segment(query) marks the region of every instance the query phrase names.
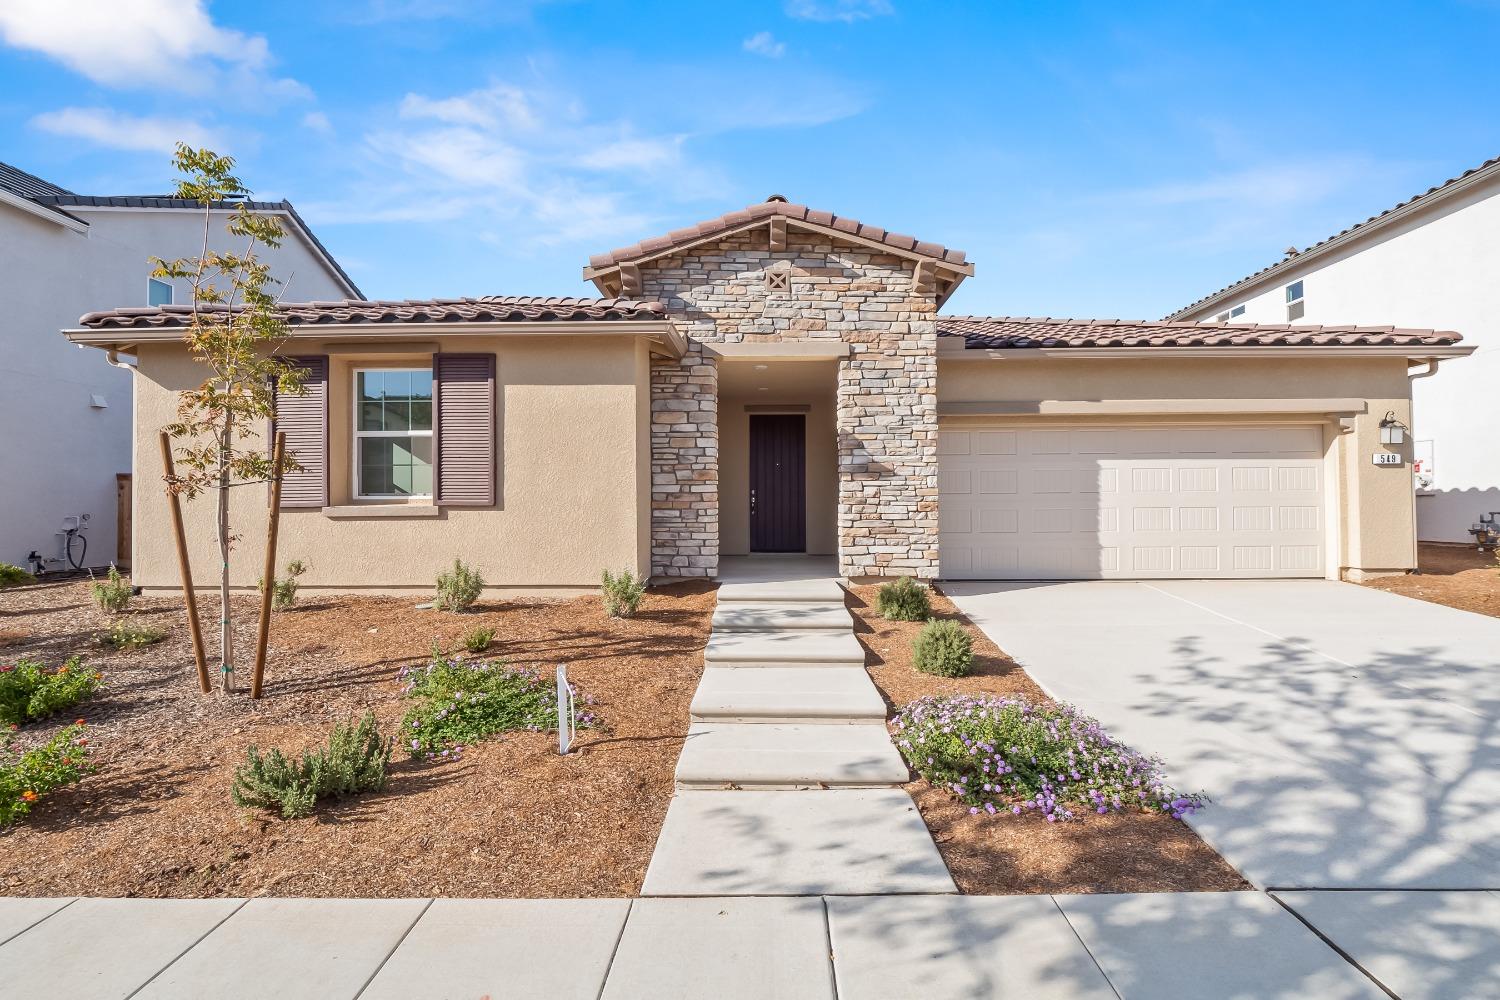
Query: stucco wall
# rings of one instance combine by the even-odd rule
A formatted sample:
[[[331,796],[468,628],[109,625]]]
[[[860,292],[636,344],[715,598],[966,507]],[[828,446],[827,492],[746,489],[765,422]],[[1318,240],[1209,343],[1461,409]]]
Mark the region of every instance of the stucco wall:
[[[439,517],[338,519],[318,510],[282,510],[278,562],[302,558],[311,568],[302,582],[310,588],[430,591],[437,573],[460,556],[497,588],[530,591],[594,588],[604,567],[645,572],[650,564],[639,513],[647,505],[648,457],[641,422],[649,389],[648,358],[638,342],[627,337],[489,337],[437,338],[437,350],[497,353],[497,505],[492,508],[443,508]],[[160,488],[158,429],[172,417],[177,393],[203,377],[184,350],[173,345],[142,349],[137,397],[137,449],[143,474],[136,479],[136,582],[151,589],[178,585],[168,506]],[[365,360],[430,365],[430,354],[354,354],[340,346],[331,360],[330,453],[333,504],[349,503],[350,367]],[[235,585],[251,588],[259,575],[266,524],[266,489],[258,484],[234,491],[236,525],[243,538],[232,566]],[[212,495],[184,505],[197,585],[208,586],[215,571]],[[296,354],[322,353],[322,344],[298,342]]]
[[[1210,320],[1234,305],[1246,305],[1246,313],[1235,322],[1287,322],[1285,287],[1298,279],[1304,282],[1304,314],[1298,323],[1389,325],[1456,330],[1479,349],[1468,358],[1443,361],[1437,375],[1414,383],[1414,436],[1432,444],[1435,499],[1418,499],[1421,537],[1428,540],[1468,541],[1467,527],[1481,512],[1500,509],[1500,371],[1500,241],[1500,177],[1459,197],[1416,213],[1399,223],[1353,241],[1337,252],[1286,268],[1269,281],[1254,284],[1221,305],[1191,313],[1189,318]]]
[[[767,230],[761,228],[641,266],[642,295],[663,301],[684,332],[695,342],[833,341],[850,344],[850,354],[839,362],[835,408],[838,435],[838,547],[841,573],[853,577],[901,574],[934,577],[938,569],[937,548],[935,294],[914,292],[910,260],[789,227],[785,250],[770,250]],[[656,477],[653,570],[659,575],[714,575],[719,547],[721,494],[716,462],[704,469],[703,450],[719,448],[721,430],[703,412],[695,412],[691,421],[697,432],[684,454],[668,426],[655,431],[653,449]],[[687,398],[710,398],[716,387],[710,373],[685,389],[681,382],[658,379],[657,406],[687,409]],[[790,286],[786,292],[767,290],[765,271],[786,270]],[[704,355],[695,349],[678,368],[679,373],[705,365]]]
[[[199,252],[203,225],[197,213],[73,210],[91,224],[83,235],[8,205],[0,205],[0,292],[7,304],[6,322],[0,324],[0,428],[26,428],[25,434],[11,434],[5,445],[6,471],[0,482],[0,561],[21,564],[33,548],[46,557],[58,556],[58,535],[64,515],[90,513],[87,562],[100,567],[116,558],[116,474],[131,472],[131,374],[108,366],[102,351],[79,349],[59,335],[88,311],[147,304],[148,256],[176,257]],[[345,294],[303,244],[291,236],[280,250],[266,253],[276,275],[288,279],[285,291],[291,299],[345,298]],[[105,408],[91,405],[93,394],[104,396]],[[212,227],[215,240],[223,233],[221,222]]]
[[[1410,467],[1376,467],[1370,456],[1381,449],[1379,421],[1390,410],[1402,421],[1410,419],[1409,385],[1404,358],[1366,358],[1282,360],[1248,357],[1242,359],[976,360],[940,360],[938,388],[940,406],[958,402],[1140,400],[1145,401],[1351,398],[1365,400],[1366,411],[1354,418],[1347,432],[1331,419],[1317,418],[1329,426],[1325,437],[1330,446],[1331,477],[1339,484],[1339,498],[1330,497],[1339,511],[1339,567],[1358,575],[1406,570],[1415,565],[1414,516]],[[1289,420],[1308,422],[1306,417],[1247,415],[1198,417],[1185,414],[1157,418],[1201,422]],[[1411,440],[1398,449],[1410,463]],[[1073,418],[1094,421],[1109,418]]]

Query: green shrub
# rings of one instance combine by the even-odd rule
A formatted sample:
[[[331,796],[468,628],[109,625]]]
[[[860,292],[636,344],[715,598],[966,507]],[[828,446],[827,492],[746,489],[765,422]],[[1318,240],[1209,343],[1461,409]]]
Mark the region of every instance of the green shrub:
[[[645,590],[645,580],[636,578],[628,568],[616,576],[607,569],[602,574],[602,589],[604,606],[608,617],[629,618],[637,612]]]
[[[377,791],[385,787],[389,761],[393,747],[390,738],[382,739],[373,712],[367,712],[357,725],[347,722],[335,724],[326,746],[315,751],[304,751],[300,761],[288,760],[277,748],[262,756],[255,746],[248,747],[246,763],[236,769],[231,790],[232,799],[238,806],[279,811],[284,818],[295,819],[310,815],[318,799],[331,797],[338,798],[366,791]]]
[[[90,697],[98,690],[102,675],[88,669],[79,657],[72,657],[56,669],[49,669],[39,661],[23,659],[11,664],[0,665],[0,724],[15,726],[45,718],[69,708]]]
[[[931,616],[930,603],[927,589],[910,577],[900,577],[894,581],[882,585],[877,592],[877,608],[882,617],[888,620],[911,621],[923,621]]]
[[[546,731],[556,728],[557,706],[555,679],[549,679],[532,670],[509,667],[501,661],[471,663],[437,657],[424,666],[404,667],[399,676],[405,691],[415,702],[403,719],[399,738],[402,746],[411,756],[447,756],[463,746],[494,734],[517,730]],[[582,728],[595,722],[592,712],[580,711],[576,724]],[[578,696],[575,689],[575,704],[592,705],[591,699]]]
[[[112,614],[118,614],[124,610],[133,595],[132,585],[124,579],[115,566],[110,564],[106,582],[95,581],[90,588],[92,598],[101,611]]]
[[[25,584],[36,583],[35,577],[15,565],[0,562],[0,589]]]
[[[466,611],[474,605],[481,595],[485,583],[478,573],[459,559],[455,559],[454,567],[451,572],[440,573],[437,579],[434,607],[448,610],[456,613]]]
[[[81,721],[56,733],[44,744],[28,751],[18,753],[12,748],[13,738],[9,732],[0,735],[0,828],[9,826],[25,816],[42,797],[56,788],[75,783],[92,770],[87,739],[84,735],[84,725]]]
[[[971,673],[973,660],[972,640],[966,629],[956,621],[948,619],[930,619],[917,634],[912,644],[913,664],[919,671],[945,677],[960,677]]]
[[[305,563],[299,560],[294,560],[285,565],[286,576],[274,579],[272,585],[272,609],[278,611],[287,610],[295,605],[299,586],[297,578],[306,573],[308,568]],[[263,594],[265,585],[263,576],[258,582],[258,588]]]
[[[154,625],[133,621],[128,618],[119,618],[112,622],[108,629],[100,637],[104,644],[120,650],[133,650],[162,641],[167,635],[167,629]]]
[[[1200,794],[1179,794],[1167,783],[1161,762],[1115,742],[1096,721],[1069,704],[1033,704],[1022,698],[983,696],[929,696],[903,706],[895,720],[895,744],[909,765],[935,786],[951,791],[970,807],[970,814],[1004,812],[1016,815],[1033,809],[1052,821],[1074,819],[1074,809],[1102,814],[1134,807],[1182,818],[1200,808],[1205,800]]]
[[[496,634],[496,630],[488,627],[477,627],[464,633],[461,639],[462,646],[471,654],[478,654],[484,652],[492,643]]]

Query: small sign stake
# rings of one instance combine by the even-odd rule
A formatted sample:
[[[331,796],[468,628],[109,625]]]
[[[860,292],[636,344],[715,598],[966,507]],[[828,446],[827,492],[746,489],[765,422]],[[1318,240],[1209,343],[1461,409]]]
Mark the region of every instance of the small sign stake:
[[[568,682],[566,664],[559,664],[556,673],[558,726],[559,738],[559,755],[565,755],[569,753],[575,734],[575,709],[572,689]]]

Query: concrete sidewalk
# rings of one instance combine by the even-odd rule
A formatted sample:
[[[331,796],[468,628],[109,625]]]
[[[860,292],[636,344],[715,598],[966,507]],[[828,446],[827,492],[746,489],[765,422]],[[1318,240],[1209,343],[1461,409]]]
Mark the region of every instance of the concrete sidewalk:
[[[970,897],[947,895],[604,899],[594,900],[374,900],[308,899],[201,900],[0,900],[0,998],[89,1000],[181,997],[220,1000],[599,1000],[752,1000],[978,1000],[982,998],[1172,1000],[1334,1000],[1388,996],[1269,895],[1244,892],[1134,895]],[[1491,996],[1500,979],[1500,957],[1474,941],[1461,955],[1449,948],[1424,962],[1414,948],[1387,972],[1417,985],[1404,999]],[[1467,980],[1444,979],[1443,964],[1457,961]],[[1467,902],[1473,919],[1489,919],[1483,907]]]

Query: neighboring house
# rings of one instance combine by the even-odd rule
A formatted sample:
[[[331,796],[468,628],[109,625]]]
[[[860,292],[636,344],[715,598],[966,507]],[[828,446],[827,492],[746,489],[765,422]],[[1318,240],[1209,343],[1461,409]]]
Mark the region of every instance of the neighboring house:
[[[97,353],[80,351],[59,340],[55,332],[89,310],[184,300],[187,288],[151,278],[150,255],[169,258],[199,254],[203,237],[202,208],[195,203],[162,197],[105,197],[78,195],[5,164],[0,164],[0,288],[11,305],[8,318],[0,327],[0,425],[7,433],[5,473],[0,479],[0,561],[24,566],[34,550],[55,570],[66,565],[64,530],[87,515],[81,540],[73,542],[73,557],[93,567],[117,561],[117,475],[132,472],[131,434],[125,414],[131,406],[131,376],[104,363]],[[296,298],[340,299],[361,294],[287,202],[253,203],[263,212],[278,216],[289,231],[282,249],[269,253],[276,275],[286,280],[285,293]],[[225,207],[210,229],[215,246],[223,250]]]
[[[1477,349],[1472,360],[1442,368],[1414,385],[1418,531],[1424,541],[1469,541],[1469,528],[1484,514],[1500,510],[1500,327],[1500,157],[1301,251],[1288,250],[1286,259],[1172,314],[1170,320],[1281,323],[1389,324],[1460,329]]]
[[[845,577],[998,578],[1340,577],[1400,572],[1415,565],[1410,477],[1374,463],[1385,413],[1409,420],[1409,364],[1468,353],[1456,334],[1419,330],[1269,327],[939,316],[939,307],[974,269],[963,253],[776,199],[592,259],[583,273],[607,298],[485,298],[286,306],[292,336],[283,353],[307,366],[309,393],[279,400],[278,421],[304,468],[285,483],[280,531],[282,554],[309,563],[309,587],[429,593],[436,573],[461,556],[499,590],[564,591],[596,586],[601,568],[630,568],[660,579],[714,577],[724,556],[760,553],[836,554]],[[136,451],[149,454],[181,391],[202,377],[178,339],[185,308],[115,310],[86,316],[65,336],[73,342],[137,357]],[[136,582],[155,590],[176,585],[172,537],[161,491],[140,476],[136,496]],[[200,499],[187,512],[196,572],[213,578],[212,503]],[[235,500],[246,540],[263,537],[266,491],[247,488]],[[232,571],[238,587],[254,587],[259,559],[243,556]]]

